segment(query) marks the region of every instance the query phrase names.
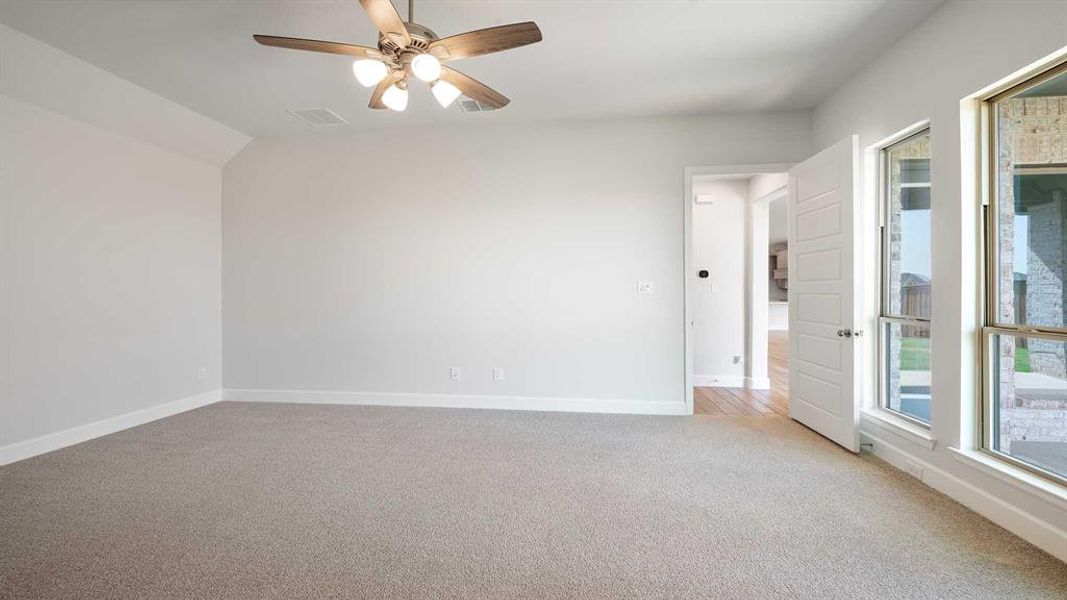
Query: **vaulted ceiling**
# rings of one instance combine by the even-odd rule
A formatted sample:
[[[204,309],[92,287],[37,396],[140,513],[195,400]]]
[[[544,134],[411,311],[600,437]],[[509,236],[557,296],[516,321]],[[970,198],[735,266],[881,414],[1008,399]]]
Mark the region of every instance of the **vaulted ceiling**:
[[[455,107],[440,110],[426,89],[412,85],[411,105],[405,113],[367,110],[369,91],[356,84],[346,57],[265,48],[254,43],[251,36],[257,33],[375,45],[377,33],[355,0],[198,1],[152,0],[1,0],[1,22],[252,136],[265,136],[304,131],[308,128],[286,110],[328,106],[358,128],[478,121],[496,123],[537,120],[809,109],[937,8],[941,2],[857,1],[570,1],[416,0],[416,20],[443,36],[504,23],[535,20],[545,37],[540,44],[455,63],[458,68],[512,97],[512,104],[499,112],[466,114]],[[406,17],[406,3],[398,2],[398,8]]]

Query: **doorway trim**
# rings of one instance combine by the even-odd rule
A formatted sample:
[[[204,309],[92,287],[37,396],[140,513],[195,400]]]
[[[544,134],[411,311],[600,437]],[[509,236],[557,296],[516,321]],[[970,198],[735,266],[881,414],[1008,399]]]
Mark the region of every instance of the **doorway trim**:
[[[687,414],[693,414],[693,377],[692,308],[690,276],[692,270],[693,252],[693,233],[692,229],[693,207],[693,188],[692,181],[695,176],[710,175],[754,175],[762,173],[788,172],[797,162],[779,162],[772,163],[728,164],[697,166],[684,167],[683,224],[683,308],[684,400]]]

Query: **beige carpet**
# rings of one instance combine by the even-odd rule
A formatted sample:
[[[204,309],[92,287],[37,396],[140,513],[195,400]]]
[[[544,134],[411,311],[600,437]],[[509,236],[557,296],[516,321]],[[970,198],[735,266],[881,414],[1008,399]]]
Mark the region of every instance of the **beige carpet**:
[[[393,408],[222,403],[0,468],[0,598],[745,598],[891,599],[1067,598],[1067,566],[874,458],[856,458],[787,419],[618,416]]]

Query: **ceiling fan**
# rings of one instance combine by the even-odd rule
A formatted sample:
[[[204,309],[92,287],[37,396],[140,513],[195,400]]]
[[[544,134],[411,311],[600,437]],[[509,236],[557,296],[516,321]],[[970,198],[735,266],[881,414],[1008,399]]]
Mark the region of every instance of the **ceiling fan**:
[[[261,45],[317,52],[354,56],[353,71],[358,82],[366,87],[374,87],[369,106],[374,109],[406,110],[408,100],[408,81],[412,76],[431,85],[432,94],[442,107],[447,107],[461,94],[490,109],[499,109],[511,102],[508,98],[478,81],[441,63],[502,51],[542,41],[541,33],[534,21],[498,26],[441,38],[428,28],[413,21],[413,0],[408,1],[408,21],[403,21],[390,0],[359,0],[380,33],[377,48],[335,42],[261,35],[253,35],[254,39]]]

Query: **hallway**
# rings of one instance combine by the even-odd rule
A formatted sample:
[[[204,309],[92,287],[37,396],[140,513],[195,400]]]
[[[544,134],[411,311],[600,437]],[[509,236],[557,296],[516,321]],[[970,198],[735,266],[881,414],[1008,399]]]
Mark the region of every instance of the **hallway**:
[[[789,340],[787,331],[770,331],[768,337],[768,374],[771,384],[771,390],[760,390],[741,388],[711,387],[694,387],[694,414],[714,416],[788,416],[789,380]]]

